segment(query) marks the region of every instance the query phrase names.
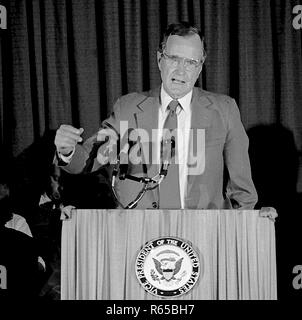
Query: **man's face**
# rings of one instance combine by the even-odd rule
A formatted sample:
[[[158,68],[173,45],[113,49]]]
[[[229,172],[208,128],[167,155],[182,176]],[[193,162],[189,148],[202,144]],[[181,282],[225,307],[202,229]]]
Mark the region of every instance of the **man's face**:
[[[197,80],[202,69],[202,64],[200,64],[196,67],[192,68],[185,65],[184,59],[179,59],[178,63],[171,63],[167,57],[158,52],[157,55],[159,68],[164,89],[172,98],[177,99],[182,97],[191,91],[195,84],[196,80]],[[164,51],[167,55],[180,58],[193,59],[198,61],[202,60],[202,52],[203,46],[200,37],[196,34],[184,37],[176,35],[169,36]]]
[[[50,175],[46,191],[48,196],[53,200],[58,200],[61,198],[61,194],[63,187],[61,183],[60,185],[60,170],[58,167],[54,166]]]
[[[10,192],[9,193],[9,188],[6,183],[0,183],[0,213],[1,217],[0,219],[2,224],[4,218],[5,222],[4,220],[5,223],[11,218],[10,213],[10,200],[9,196]],[[0,226],[2,226],[1,224]]]
[[[0,183],[0,200],[9,196],[9,189],[6,183]]]

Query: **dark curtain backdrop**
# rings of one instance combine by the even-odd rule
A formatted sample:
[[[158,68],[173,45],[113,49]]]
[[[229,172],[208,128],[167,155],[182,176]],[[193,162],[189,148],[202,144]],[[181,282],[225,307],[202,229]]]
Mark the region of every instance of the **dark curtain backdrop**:
[[[37,178],[44,168],[41,164],[47,153],[50,162],[53,155],[53,135],[46,136],[64,122],[85,128],[84,139],[95,132],[111,110],[114,102],[120,95],[135,91],[147,90],[160,84],[160,79],[156,61],[156,52],[161,33],[169,23],[186,19],[204,30],[208,55],[199,83],[204,89],[230,95],[235,98],[241,111],[242,120],[250,138],[250,153],[253,177],[259,194],[258,208],[262,205],[275,206],[279,213],[277,242],[283,242],[284,256],[279,259],[287,262],[284,273],[285,286],[291,286],[293,264],[302,264],[295,252],[300,247],[293,247],[291,256],[287,255],[289,245],[302,242],[298,237],[301,218],[301,203],[302,181],[302,29],[296,30],[292,24],[294,18],[293,7],[302,4],[301,0],[96,0],[0,0],[0,4],[5,5],[8,11],[8,30],[0,30],[0,140],[3,151],[1,157],[20,159],[18,175],[32,181],[19,189],[24,193],[35,186]],[[35,153],[30,152],[34,145]],[[29,170],[36,174],[27,174]]]
[[[56,129],[62,122],[84,127],[87,135],[92,134],[111,109],[116,97],[132,91],[146,90],[161,84],[156,61],[156,51],[161,33],[169,23],[179,20],[187,20],[204,29],[207,44],[208,56],[200,83],[205,89],[231,95],[237,100],[246,130],[256,125],[279,123],[292,131],[297,149],[302,148],[302,87],[301,83],[302,67],[301,30],[295,30],[292,25],[293,16],[292,9],[300,0],[285,1],[251,0],[181,0],[98,0],[49,0],[39,1],[12,0],[0,2],[6,4],[8,9],[8,30],[1,33],[0,97],[1,109],[1,141],[11,146],[12,155],[16,156],[30,145],[48,129]]]
[[[114,102],[120,95],[135,91],[147,90],[160,84],[160,79],[156,61],[156,52],[161,33],[169,23],[180,20],[187,20],[204,30],[207,45],[208,57],[198,84],[209,90],[230,95],[236,99],[239,105],[243,122],[247,130],[260,126],[274,126],[270,132],[276,129],[283,138],[281,130],[288,132],[296,158],[290,167],[295,167],[295,183],[291,183],[297,191],[302,191],[301,157],[302,139],[302,30],[293,29],[293,8],[300,0],[148,0],[46,0],[42,1],[34,0],[0,0],[1,4],[6,6],[8,11],[8,30],[1,30],[0,73],[0,140],[8,156],[17,157],[48,131],[56,129],[61,123],[68,123],[85,128],[84,139],[95,132],[111,110]],[[276,157],[283,157],[282,144],[289,145],[272,133],[272,139],[267,142],[269,148],[273,142],[277,148]],[[276,167],[276,174],[287,171],[281,162],[281,167]]]
[[[147,90],[161,84],[156,59],[156,53],[161,34],[168,24],[180,20],[187,20],[204,30],[206,40],[208,56],[198,84],[207,90],[231,95],[238,103],[244,125],[250,136],[253,176],[261,195],[267,189],[262,172],[266,174],[278,192],[289,190],[293,193],[302,191],[302,29],[296,30],[292,23],[295,16],[293,9],[301,0],[110,0],[0,0],[0,4],[6,5],[8,13],[8,30],[1,30],[0,73],[0,141],[5,154],[14,158],[19,157],[50,130],[55,130],[62,122],[85,128],[84,139],[93,134],[112,109],[114,102],[120,95],[135,91]],[[278,175],[283,175],[284,179],[277,180]],[[255,170],[262,164],[263,170]]]

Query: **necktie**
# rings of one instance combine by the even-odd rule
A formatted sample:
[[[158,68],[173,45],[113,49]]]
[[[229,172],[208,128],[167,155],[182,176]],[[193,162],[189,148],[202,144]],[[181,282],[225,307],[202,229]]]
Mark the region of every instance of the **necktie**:
[[[171,137],[170,132],[177,128],[177,117],[176,110],[177,106],[181,106],[177,100],[172,100],[167,108],[168,112],[169,112],[164,124],[163,131],[163,136],[161,148],[161,161],[169,161],[170,163],[167,175],[164,179],[160,185],[160,209],[177,209],[181,208],[180,194],[179,181],[179,167],[175,160],[176,156],[177,148],[175,139],[178,137]]]

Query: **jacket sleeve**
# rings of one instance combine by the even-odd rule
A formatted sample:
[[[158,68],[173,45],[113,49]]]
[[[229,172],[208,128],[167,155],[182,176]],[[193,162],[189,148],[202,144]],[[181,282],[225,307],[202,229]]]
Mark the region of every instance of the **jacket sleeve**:
[[[119,135],[118,122],[117,120],[119,116],[120,110],[120,102],[118,99],[113,108],[113,112],[111,114],[107,119],[103,121],[100,127],[99,131],[86,140],[83,144],[76,144],[75,151],[69,163],[64,163],[56,154],[55,158],[54,163],[69,173],[76,174],[95,171],[111,162],[109,161],[115,158],[113,154],[107,157],[107,161],[102,162],[99,155],[100,151],[105,151],[105,148],[109,146],[109,141],[98,141],[98,133],[102,129],[106,128],[114,131],[117,136]],[[116,147],[111,150],[116,153]]]
[[[228,108],[227,131],[226,143],[224,150],[225,163],[227,167],[229,175],[226,192],[227,196],[231,201],[234,208],[239,209],[253,209],[257,202],[258,198],[256,190],[252,180],[250,163],[248,151],[249,142],[248,137],[242,124],[238,107],[236,103],[233,99],[228,99],[226,102]]]

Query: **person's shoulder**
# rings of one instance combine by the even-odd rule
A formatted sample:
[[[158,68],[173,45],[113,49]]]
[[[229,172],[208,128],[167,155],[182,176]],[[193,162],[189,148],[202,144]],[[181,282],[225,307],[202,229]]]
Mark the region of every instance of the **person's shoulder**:
[[[216,110],[224,119],[228,119],[231,115],[236,114],[240,111],[236,103],[235,99],[225,94],[217,93],[209,91],[208,91],[198,88],[195,87],[195,92],[193,93],[198,95],[203,99],[207,99],[208,101],[209,108],[212,110]]]
[[[9,241],[11,246],[11,241],[15,242],[13,243],[18,243],[23,244],[30,243],[33,241],[32,237],[31,237],[24,233],[20,231],[10,228],[5,227],[1,229],[1,231],[0,236],[2,241]]]
[[[129,93],[120,97],[119,100],[124,104],[137,104],[139,103],[148,97],[148,92],[131,92],[133,93]]]
[[[150,97],[150,92],[133,92],[128,94],[121,96],[118,100],[116,107],[120,108],[119,109],[121,119],[122,118],[126,117],[128,120],[129,114],[133,114],[137,112],[137,110],[138,106]]]
[[[225,104],[234,104],[235,100],[231,97],[225,94],[219,93],[214,92],[201,89],[202,88],[195,87],[194,89],[196,94],[200,95],[201,97],[205,97],[211,101],[213,103],[218,105]]]

